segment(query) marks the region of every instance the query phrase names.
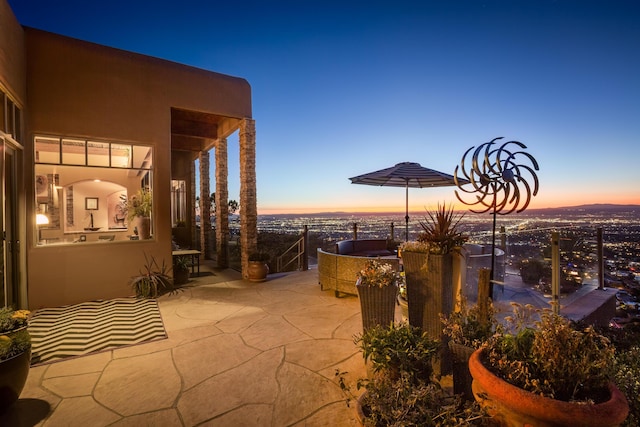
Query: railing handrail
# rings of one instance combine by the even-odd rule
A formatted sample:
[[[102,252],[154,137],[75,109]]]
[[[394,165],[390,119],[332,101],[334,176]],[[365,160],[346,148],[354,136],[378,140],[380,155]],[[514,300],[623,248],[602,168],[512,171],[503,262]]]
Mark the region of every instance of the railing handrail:
[[[304,236],[302,236],[278,257],[276,261],[276,269],[278,273],[295,261],[297,261],[297,269],[300,270],[302,262],[302,257],[304,254]],[[285,256],[295,249],[297,249],[297,254],[285,264],[281,265]]]

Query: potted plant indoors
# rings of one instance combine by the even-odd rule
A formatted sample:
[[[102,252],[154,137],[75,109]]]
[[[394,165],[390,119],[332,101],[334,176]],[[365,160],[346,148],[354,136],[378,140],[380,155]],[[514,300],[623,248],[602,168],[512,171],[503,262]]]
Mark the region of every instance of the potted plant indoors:
[[[468,362],[473,379],[473,392],[477,400],[500,426],[566,426],[570,425],[589,426],[616,426],[621,424],[627,416],[629,409],[626,398],[611,380],[615,354],[614,348],[608,339],[590,327],[579,329],[568,320],[549,309],[535,311],[532,307],[513,303],[514,315],[505,319],[509,322],[504,333],[495,334],[479,349],[474,352]],[[540,318],[532,324],[530,320],[535,312]]]
[[[17,401],[26,381],[29,371],[31,356],[31,338],[27,329],[29,310],[15,310],[6,307],[0,309],[0,413]]]
[[[363,393],[356,398],[351,392],[351,388],[345,382],[341,372],[336,372],[341,387],[349,397],[348,401],[357,398],[356,408],[360,424],[368,426],[462,426],[480,425],[485,417],[476,402],[462,402],[458,396],[452,395],[442,388],[435,378],[433,371],[433,361],[437,356],[439,344],[430,338],[420,329],[403,322],[386,326],[377,325],[354,337],[354,341],[361,349],[365,363],[369,363],[372,373],[368,378],[358,379],[356,385],[358,390],[364,389]]]
[[[462,297],[450,315],[441,315],[444,335],[448,337],[448,344],[452,357],[453,379],[454,393],[461,394],[464,399],[473,400],[472,385],[472,378],[469,371],[468,362],[471,354],[493,335],[502,331],[502,326],[496,319],[496,311],[490,300],[484,307],[480,304],[469,305],[466,298]]]
[[[138,231],[140,240],[150,239],[152,203],[152,196],[151,192],[145,189],[140,189],[135,195],[131,197],[127,205],[127,215],[129,222],[136,220],[136,227]]]
[[[360,301],[363,329],[365,331],[377,325],[387,326],[394,323],[396,298],[398,293],[397,274],[392,265],[388,264],[376,259],[366,260],[365,267],[357,273],[356,287]]]
[[[174,285],[179,285],[187,283],[189,280],[190,274],[191,260],[189,256],[183,255],[175,256],[173,260],[173,273]]]
[[[162,266],[159,265],[153,256],[149,256],[145,253],[145,263],[143,268],[138,275],[131,278],[130,285],[138,298],[153,298],[157,297],[160,291],[164,289],[171,289],[171,284],[172,280],[169,274],[169,270],[163,261]]]
[[[268,253],[262,252],[254,252],[249,255],[249,260],[248,279],[253,282],[261,282],[266,280],[269,270],[268,262],[270,258]]]

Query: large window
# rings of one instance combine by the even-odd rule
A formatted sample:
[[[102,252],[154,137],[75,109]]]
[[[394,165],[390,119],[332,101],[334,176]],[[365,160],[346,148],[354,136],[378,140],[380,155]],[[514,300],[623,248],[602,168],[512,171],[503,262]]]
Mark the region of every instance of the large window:
[[[139,203],[141,194],[146,194],[145,201],[150,203],[153,199],[152,178],[153,160],[151,147],[110,141],[65,137],[37,136],[35,140],[35,191],[37,239],[39,245],[66,244],[146,239],[149,234],[141,227],[153,227],[153,221],[128,217],[133,203]]]
[[[21,130],[22,126],[21,111],[7,94],[0,90],[0,130],[10,135],[15,141],[22,142]]]

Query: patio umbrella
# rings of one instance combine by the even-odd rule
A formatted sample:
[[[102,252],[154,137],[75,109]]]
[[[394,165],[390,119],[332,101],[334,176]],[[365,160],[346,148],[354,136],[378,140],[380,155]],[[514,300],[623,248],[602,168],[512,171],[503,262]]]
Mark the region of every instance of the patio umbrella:
[[[406,205],[405,226],[406,230],[405,239],[408,240],[408,225],[409,221],[408,206],[408,191],[409,187],[415,188],[436,187],[452,186],[456,185],[453,176],[448,174],[424,167],[418,163],[408,162],[401,162],[392,167],[365,174],[350,178],[352,184],[358,184],[380,186],[405,187],[406,191]]]

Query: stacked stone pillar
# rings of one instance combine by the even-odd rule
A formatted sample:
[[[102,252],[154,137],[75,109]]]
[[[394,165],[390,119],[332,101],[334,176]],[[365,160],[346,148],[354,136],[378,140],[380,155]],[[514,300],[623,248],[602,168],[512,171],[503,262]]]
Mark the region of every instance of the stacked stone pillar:
[[[240,238],[241,248],[241,260],[242,274],[243,278],[248,279],[249,254],[257,250],[257,196],[256,173],[256,143],[255,120],[246,118],[241,121],[239,129],[240,167],[240,214],[241,234]]]
[[[217,266],[220,268],[228,268],[229,264],[228,257],[229,233],[229,226],[228,217],[229,213],[228,204],[228,161],[227,142],[226,138],[222,138],[217,141],[215,148],[215,159],[216,165],[215,172],[216,190],[215,194],[216,200],[216,248]]]
[[[210,246],[211,221],[210,218],[211,207],[210,196],[210,180],[209,176],[210,164],[209,151],[200,151],[199,154],[200,191],[200,250],[205,260],[206,259],[211,259]]]
[[[196,205],[196,173],[195,162],[192,161],[190,164],[190,180],[191,184],[190,189],[190,197],[189,204],[186,206],[195,207]],[[191,242],[190,247],[197,241],[196,215],[196,211],[192,208],[193,209],[189,209],[189,223],[191,224],[190,241]]]

